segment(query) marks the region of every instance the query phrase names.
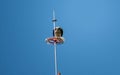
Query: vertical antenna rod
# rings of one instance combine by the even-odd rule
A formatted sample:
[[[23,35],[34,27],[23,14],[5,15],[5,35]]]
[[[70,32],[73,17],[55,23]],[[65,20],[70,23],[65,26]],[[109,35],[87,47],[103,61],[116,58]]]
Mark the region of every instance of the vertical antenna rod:
[[[55,63],[54,68],[55,72],[54,70],[55,74],[56,75],[58,75],[56,74],[61,75],[60,71],[59,73],[58,70],[57,66],[58,68],[57,59],[57,45],[59,44],[63,44],[64,42],[64,38],[62,37],[63,33],[63,29],[59,27],[56,27],[56,21],[57,21],[55,17],[55,11],[53,9],[53,20],[52,18],[53,25],[53,29],[54,27],[53,32],[54,30],[53,34],[54,32],[53,37],[50,37],[44,40],[48,43],[54,45],[54,65]],[[57,35],[59,34],[59,36]],[[59,33],[58,32],[59,30]]]
[[[57,75],[57,57],[56,46],[56,42],[54,42],[54,54],[55,58],[54,56],[55,64],[55,75]],[[53,18],[52,23],[53,21],[53,26],[54,28],[55,29],[56,23],[57,19],[56,21],[55,15],[55,11],[53,9]],[[54,31],[54,35],[55,34],[55,30]],[[54,36],[54,37],[55,37],[56,36]]]
[[[56,21],[57,21],[55,17],[55,10],[53,10],[53,20],[52,20],[54,28],[55,30]]]

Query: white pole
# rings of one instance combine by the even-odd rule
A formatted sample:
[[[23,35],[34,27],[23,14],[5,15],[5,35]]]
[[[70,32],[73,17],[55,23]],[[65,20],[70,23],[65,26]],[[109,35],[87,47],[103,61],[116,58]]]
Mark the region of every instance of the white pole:
[[[56,21],[55,14],[55,10],[53,10],[53,26],[55,30]]]
[[[56,42],[54,42],[54,54],[55,66],[55,75],[57,75],[57,54],[56,47],[56,45],[57,47]],[[55,29],[56,21],[55,15],[55,11],[53,9],[53,25],[54,29]],[[54,38],[55,36],[55,30],[54,31]]]
[[[54,50],[55,62],[55,75],[57,75],[57,54],[56,47],[56,43],[54,43]]]

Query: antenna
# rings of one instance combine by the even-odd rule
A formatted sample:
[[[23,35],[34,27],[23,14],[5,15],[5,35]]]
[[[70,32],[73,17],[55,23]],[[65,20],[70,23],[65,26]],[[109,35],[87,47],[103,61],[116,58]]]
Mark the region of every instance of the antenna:
[[[55,10],[53,8],[53,20],[55,20]]]
[[[57,69],[58,69],[57,66],[57,45],[59,44],[63,44],[64,42],[64,38],[61,36],[59,36],[55,35],[56,22],[57,21],[55,17],[55,10],[53,10],[53,19],[52,19],[54,30],[54,34],[55,36],[47,38],[46,41],[48,43],[53,45],[54,47],[54,56],[55,70],[55,75],[58,75],[56,74],[61,75],[60,71],[59,73]],[[62,29],[61,31],[59,27],[60,33],[59,34],[63,34],[63,33]],[[58,30],[57,28],[56,30]],[[59,33],[56,33],[57,34]]]
[[[57,75],[57,55],[56,46],[56,42],[54,42],[54,54],[55,66],[55,75]],[[55,10],[53,10],[53,20],[52,20],[54,29],[54,33],[55,35],[55,31],[56,21],[57,21],[55,17]]]
[[[55,28],[57,19],[55,17],[55,10],[53,8],[53,19],[52,19],[54,30]]]

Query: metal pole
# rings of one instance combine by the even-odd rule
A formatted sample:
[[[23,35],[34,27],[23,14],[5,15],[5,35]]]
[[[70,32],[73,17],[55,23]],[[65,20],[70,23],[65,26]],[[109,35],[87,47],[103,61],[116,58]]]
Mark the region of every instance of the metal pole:
[[[54,54],[55,66],[55,75],[57,75],[57,56],[56,47],[56,45],[57,47],[56,42],[54,42]],[[53,11],[53,28],[55,29],[56,22],[55,13],[54,9]],[[54,37],[56,37],[55,34],[55,30],[54,31]]]
[[[57,75],[57,54],[56,47],[56,43],[54,43],[54,53],[55,59],[54,57],[55,61],[55,75]]]
[[[56,21],[55,14],[55,10],[53,10],[53,27],[55,30]]]

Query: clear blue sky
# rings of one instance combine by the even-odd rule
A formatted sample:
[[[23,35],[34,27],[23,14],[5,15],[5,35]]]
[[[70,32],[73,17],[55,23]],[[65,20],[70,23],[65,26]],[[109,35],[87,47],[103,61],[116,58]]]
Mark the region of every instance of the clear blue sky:
[[[54,8],[56,12],[56,16],[58,20],[57,25],[61,26],[64,30],[64,37],[66,41],[63,45],[59,45],[57,48],[58,68],[62,75],[120,75],[120,0],[0,0],[0,75],[54,75],[54,59],[53,46],[51,45],[47,45],[44,40],[48,37],[52,36],[52,32],[53,26],[51,21],[52,17],[52,12]]]

